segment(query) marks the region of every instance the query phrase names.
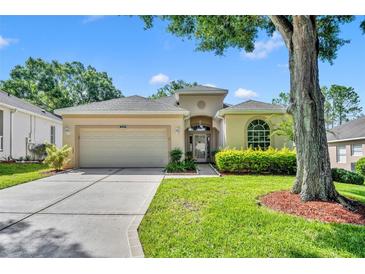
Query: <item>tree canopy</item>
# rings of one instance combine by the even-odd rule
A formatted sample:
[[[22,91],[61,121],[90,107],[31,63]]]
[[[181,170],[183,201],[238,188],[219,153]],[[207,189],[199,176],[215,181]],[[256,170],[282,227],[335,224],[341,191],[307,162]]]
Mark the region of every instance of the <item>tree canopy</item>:
[[[273,104],[281,105],[287,107],[289,105],[289,101],[290,97],[289,93],[284,92],[280,92],[277,98],[273,98],[272,101]]]
[[[270,36],[273,34],[276,28],[269,16],[256,16],[246,15],[232,16],[228,15],[216,16],[176,16],[159,16],[159,18],[168,22],[167,31],[181,38],[194,39],[197,43],[196,48],[200,51],[213,51],[218,55],[224,54],[225,50],[231,47],[234,48],[243,49],[247,52],[253,52],[256,40],[260,31],[264,31]],[[339,37],[341,24],[349,23],[354,20],[354,16],[316,16],[319,44],[319,59],[331,62],[337,57],[337,52],[339,48],[350,41]],[[153,21],[156,16],[141,16],[145,23],[145,29],[153,28]],[[286,21],[289,29],[292,21],[292,16],[279,16]]]
[[[331,85],[330,88],[322,87],[322,92],[325,97],[325,117],[327,125],[327,128],[332,128],[350,120],[357,118],[361,115],[362,109],[360,105],[360,98],[356,91],[352,87],[348,87],[339,85]]]
[[[326,124],[326,128],[329,129],[342,124],[343,123],[357,118],[361,115],[362,109],[360,105],[360,98],[357,92],[352,87],[348,87],[334,84],[329,87],[323,86],[321,90],[325,100],[324,103],[324,114]],[[284,106],[288,106],[289,102],[289,93],[284,92],[280,92],[277,98],[272,99],[272,104],[279,104]]]
[[[197,84],[197,82],[190,83],[183,80],[174,80],[170,82],[157,90],[155,94],[154,94],[149,97],[155,99],[168,96],[175,94],[175,91],[182,88],[187,87],[196,86]]]
[[[122,93],[113,85],[112,80],[105,72],[98,72],[93,66],[85,66],[79,62],[71,62],[61,63],[57,61],[46,62],[45,60],[40,59],[28,58],[24,65],[18,65],[13,68],[10,73],[10,79],[6,80],[0,81],[0,89],[10,93],[20,98],[23,98],[49,111],[53,111],[54,109],[68,107],[91,102],[99,101],[121,97]]]

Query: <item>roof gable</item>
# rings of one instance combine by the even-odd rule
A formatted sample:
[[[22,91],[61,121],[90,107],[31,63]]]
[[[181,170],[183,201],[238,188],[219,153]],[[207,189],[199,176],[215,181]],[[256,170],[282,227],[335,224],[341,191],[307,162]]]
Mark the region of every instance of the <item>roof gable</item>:
[[[329,130],[328,131],[327,135],[327,139],[329,142],[333,142],[343,140],[359,139],[364,138],[365,140],[365,117],[360,117],[360,118],[353,120]]]
[[[195,85],[197,86],[193,86],[185,87],[181,89],[175,91],[175,93],[177,96],[181,94],[227,94],[229,90],[225,89],[208,86],[200,85]]]
[[[152,113],[153,112],[186,112],[186,110],[170,104],[168,104],[151,99],[136,95],[132,96],[119,98],[103,101],[86,104],[73,107],[60,109],[56,110],[57,113],[64,114],[82,113],[86,113],[90,114],[91,112],[96,113],[126,112],[139,112],[143,113],[148,112]]]
[[[286,112],[286,108],[284,106],[280,105],[263,102],[254,100],[249,100],[238,104],[227,107],[220,111],[220,114],[233,113],[243,113],[248,112],[246,113],[259,112],[267,112],[280,113],[284,113]]]
[[[2,104],[10,106],[14,108],[22,110],[33,113],[37,115],[45,117],[56,120],[61,121],[60,117],[49,112],[41,108],[22,99],[5,92],[1,91],[0,92],[0,104]]]

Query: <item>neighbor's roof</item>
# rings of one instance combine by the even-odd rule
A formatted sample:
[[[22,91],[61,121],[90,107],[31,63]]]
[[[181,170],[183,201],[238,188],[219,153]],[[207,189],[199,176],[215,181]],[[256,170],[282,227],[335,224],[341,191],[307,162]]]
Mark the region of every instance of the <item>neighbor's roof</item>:
[[[195,85],[197,86],[185,87],[181,89],[175,91],[177,95],[182,94],[191,94],[189,93],[196,94],[200,94],[202,93],[207,94],[211,93],[212,94],[227,94],[229,90],[225,89],[208,86],[200,85]]]
[[[66,114],[139,114],[149,113],[170,114],[177,113],[186,114],[189,112],[181,108],[154,100],[139,96],[135,95],[135,96],[124,97],[120,98],[86,104],[68,108],[58,109],[54,112],[61,115]]]
[[[43,109],[24,100],[10,94],[6,92],[0,91],[0,105],[3,105],[7,107],[21,110],[39,116],[59,121],[63,120],[58,116],[46,111]]]
[[[327,134],[327,138],[328,142],[335,142],[360,139],[365,139],[365,117],[362,117],[355,120],[350,121],[346,123],[329,130]]]
[[[219,111],[219,115],[222,115],[230,113],[232,114],[239,113],[268,113],[266,112],[273,113],[284,113],[286,112],[286,108],[281,105],[274,104],[262,102],[254,100],[249,100],[239,104],[233,105],[223,109]]]

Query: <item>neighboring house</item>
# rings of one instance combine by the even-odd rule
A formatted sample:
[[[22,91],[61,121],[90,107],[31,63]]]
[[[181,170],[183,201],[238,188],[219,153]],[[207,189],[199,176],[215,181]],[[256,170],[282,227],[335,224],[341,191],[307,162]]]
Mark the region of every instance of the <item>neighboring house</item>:
[[[62,119],[59,117],[44,110],[39,107],[32,104],[0,90],[0,161],[8,158],[17,159],[26,157],[27,155],[32,156],[29,150],[30,144],[52,143],[58,146],[62,146]]]
[[[62,115],[64,131],[63,141],[73,148],[70,167],[163,167],[169,162],[169,151],[174,148],[179,148],[184,152],[191,151],[195,159],[200,162],[207,162],[211,160],[213,152],[219,148],[225,147],[246,148],[250,146],[266,148],[270,146],[279,148],[292,145],[282,136],[271,136],[272,129],[285,117],[285,109],[281,106],[250,100],[230,107],[223,102],[228,92],[226,89],[215,88],[204,86],[194,86],[178,90],[175,95],[158,99],[150,99],[139,96],[133,96],[56,110],[57,114]]]
[[[365,156],[365,116],[341,125],[330,130],[327,135],[331,165],[332,168],[342,168],[353,171],[355,167],[355,163],[362,157]]]

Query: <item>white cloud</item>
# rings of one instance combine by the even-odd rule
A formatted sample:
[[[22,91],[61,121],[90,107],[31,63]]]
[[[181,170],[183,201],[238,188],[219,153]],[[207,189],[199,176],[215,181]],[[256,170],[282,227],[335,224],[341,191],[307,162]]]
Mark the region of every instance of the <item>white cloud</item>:
[[[169,82],[170,80],[168,76],[162,73],[158,73],[160,74],[157,74],[151,77],[150,81],[148,82],[151,84],[165,84]]]
[[[253,52],[244,52],[243,51],[242,56],[249,59],[263,59],[267,58],[270,53],[275,50],[285,45],[279,33],[278,32],[274,32],[272,37],[265,41],[259,41],[255,43],[255,48]]]
[[[98,15],[94,15],[92,16],[86,16],[82,22],[84,24],[86,24],[94,22],[104,18],[105,16]]]
[[[235,96],[240,98],[244,98],[246,99],[256,97],[259,95],[255,92],[254,91],[242,88],[238,88],[235,92]]]
[[[8,38],[6,38],[0,35],[0,49],[4,48],[10,45],[11,44],[15,43],[19,40],[16,39]]]
[[[216,86],[216,85],[208,83],[202,85],[204,86],[211,87],[215,88]]]

